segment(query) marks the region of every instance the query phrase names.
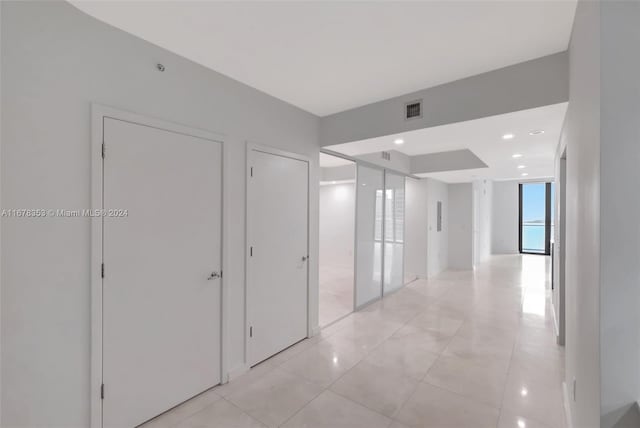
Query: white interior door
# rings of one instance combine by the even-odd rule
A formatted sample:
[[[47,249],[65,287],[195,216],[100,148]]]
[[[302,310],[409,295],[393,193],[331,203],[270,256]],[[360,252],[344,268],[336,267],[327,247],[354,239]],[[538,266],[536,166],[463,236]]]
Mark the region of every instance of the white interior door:
[[[221,268],[221,143],[119,120],[104,118],[104,135],[106,154],[103,164],[104,209],[128,209],[127,217],[103,217],[103,380],[104,384],[103,427],[129,428],[138,425],[220,382],[221,280],[213,272],[219,273]]]
[[[308,255],[308,162],[301,160],[251,149],[249,153],[250,174],[248,178],[247,233],[248,241],[247,276],[248,363],[253,365],[307,337]]]

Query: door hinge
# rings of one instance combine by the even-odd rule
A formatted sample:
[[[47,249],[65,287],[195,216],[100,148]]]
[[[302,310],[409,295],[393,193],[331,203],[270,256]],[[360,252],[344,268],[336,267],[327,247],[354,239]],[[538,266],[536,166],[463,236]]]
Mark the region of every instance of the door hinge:
[[[101,265],[101,278],[104,278],[105,276],[105,266],[103,262]]]
[[[101,384],[100,393],[100,398],[103,399],[104,399],[105,395],[105,389],[104,384]]]
[[[106,148],[105,142],[103,140],[101,150],[101,155],[103,159],[105,158]]]
[[[250,334],[250,337],[253,337],[253,328],[251,325],[250,329],[250,333],[249,331]]]

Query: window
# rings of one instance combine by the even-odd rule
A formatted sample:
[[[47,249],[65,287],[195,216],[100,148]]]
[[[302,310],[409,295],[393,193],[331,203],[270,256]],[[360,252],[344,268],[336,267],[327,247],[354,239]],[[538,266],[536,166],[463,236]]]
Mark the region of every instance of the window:
[[[535,182],[537,183],[522,183],[519,187],[519,250],[521,253],[550,255],[550,243],[553,225],[551,220],[553,188],[553,183]]]

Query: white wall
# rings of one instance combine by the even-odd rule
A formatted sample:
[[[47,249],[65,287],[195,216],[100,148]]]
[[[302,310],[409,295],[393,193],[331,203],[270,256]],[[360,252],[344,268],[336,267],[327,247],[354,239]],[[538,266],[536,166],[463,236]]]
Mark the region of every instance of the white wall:
[[[337,166],[335,167],[320,167],[320,181],[328,182],[333,181],[338,181],[355,180],[356,174],[356,166],[354,162],[353,164]]]
[[[320,244],[319,261],[320,266],[331,266],[354,269],[354,247],[355,199],[355,183],[345,183],[341,184],[320,186],[320,201],[319,206],[320,212],[319,221],[320,229],[319,240]]]
[[[318,220],[318,119],[312,115],[84,15],[69,4],[58,2],[2,2],[1,26],[2,108],[2,208],[54,208],[77,209],[90,207],[90,104],[98,103],[226,135],[224,150],[224,257],[229,342],[225,348],[230,370],[241,369],[244,364],[244,262],[245,144],[247,140],[311,156],[310,225],[310,297],[317,300]],[[2,218],[2,270],[1,274],[2,426],[13,427],[55,426],[68,428],[88,426],[90,394],[90,219],[82,218],[26,220]],[[160,74],[154,65],[163,63],[167,70]],[[317,326],[317,304],[310,303]]]
[[[474,202],[473,210],[474,220],[473,228],[474,250],[474,265],[487,261],[491,255],[492,239],[492,227],[493,191],[493,182],[490,180],[477,180],[473,182]]]
[[[612,426],[619,414],[640,398],[640,224],[640,193],[638,189],[640,174],[638,167],[640,160],[640,57],[640,1],[606,1],[601,3],[601,83],[600,112],[601,116],[600,175],[600,310],[600,351],[602,428]],[[568,151],[571,157],[571,146]]]
[[[327,116],[321,119],[320,138],[322,146],[343,143],[424,128],[475,119],[548,105],[566,102],[568,98],[567,68],[568,64],[566,51],[533,60],[419,91]],[[421,119],[403,120],[404,103],[423,99],[423,115]]]
[[[2,270],[2,254],[1,250],[2,244],[2,224],[0,220],[0,336],[2,333],[2,280],[3,275]],[[1,206],[2,197],[1,193],[2,185],[1,179],[2,175],[2,130],[3,117],[2,106],[2,102],[0,102],[0,204]],[[0,426],[2,423],[2,389],[3,385],[2,370],[2,341],[0,337]],[[0,101],[2,98],[2,68],[0,65]],[[0,50],[2,45],[2,32],[0,27]],[[2,21],[2,8],[0,5],[0,24]]]
[[[387,169],[407,174],[411,173],[411,157],[395,150],[390,150],[390,160],[382,159],[382,152],[369,153],[356,156],[357,158],[373,164],[381,166]]]
[[[519,201],[519,181],[495,181],[493,185],[492,224],[492,241],[491,248],[493,254],[515,254],[519,253],[518,246]]]
[[[464,270],[473,268],[473,189],[471,183],[448,184],[448,197],[449,205],[447,218],[449,223],[448,234],[448,267],[452,269],[460,269]]]
[[[420,179],[406,178],[405,221],[405,244],[404,248],[405,260],[405,282],[409,282],[417,278],[427,278],[428,226],[428,210],[429,206],[428,193],[428,181],[425,179]]]
[[[600,252],[600,43],[600,2],[579,1],[577,8],[569,50],[570,64],[570,99],[561,139],[567,150],[567,209],[566,254],[566,355],[565,373],[570,412],[574,427],[587,428],[600,426],[600,353],[599,338],[600,306],[599,302]],[[576,380],[575,398],[572,393],[574,379]]]
[[[426,179],[427,185],[427,194],[428,208],[427,212],[428,230],[427,255],[427,273],[429,278],[433,277],[449,267],[448,257],[448,244],[449,240],[448,236],[449,222],[448,214],[449,207],[448,188],[447,184],[434,179]],[[442,201],[442,231],[437,232],[437,201]]]

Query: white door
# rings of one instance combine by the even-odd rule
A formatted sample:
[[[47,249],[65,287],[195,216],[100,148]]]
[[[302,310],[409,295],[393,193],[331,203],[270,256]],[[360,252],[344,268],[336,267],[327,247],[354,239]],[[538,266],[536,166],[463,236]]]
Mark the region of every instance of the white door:
[[[221,143],[120,120],[104,118],[105,158],[103,162],[103,182],[104,208],[129,210],[126,217],[103,217],[103,380],[104,386],[103,427],[131,428],[220,383],[221,281],[213,272],[219,273],[221,268]]]
[[[252,149],[249,153],[250,173],[248,178],[247,233],[248,240],[247,281],[248,363],[254,365],[293,344],[307,337],[308,247],[308,162]]]

